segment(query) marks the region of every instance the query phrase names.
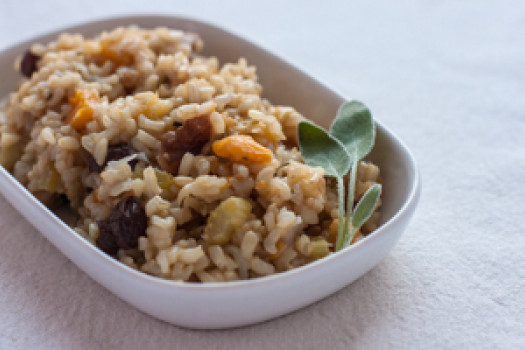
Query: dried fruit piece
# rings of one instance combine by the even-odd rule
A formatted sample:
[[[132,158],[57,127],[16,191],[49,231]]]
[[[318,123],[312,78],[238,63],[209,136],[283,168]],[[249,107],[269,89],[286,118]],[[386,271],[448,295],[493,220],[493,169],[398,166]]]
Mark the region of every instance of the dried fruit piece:
[[[79,130],[83,129],[89,121],[93,120],[93,110],[95,106],[101,102],[101,100],[97,92],[93,90],[88,90],[80,89],[75,91],[75,95],[69,99],[69,103],[73,106],[73,108],[67,117],[66,122],[70,124],[74,129]]]
[[[118,42],[110,42],[106,40],[101,40],[100,45],[100,56],[105,60],[109,60],[118,65],[129,65],[133,63],[134,59],[133,55],[130,52],[126,51],[119,47]]]
[[[130,196],[119,202],[112,211],[109,220],[115,241],[119,248],[126,249],[136,248],[138,244],[138,238],[141,236],[145,236],[147,225],[147,218],[145,210],[137,197]]]
[[[217,156],[230,159],[232,161],[246,164],[253,163],[269,163],[272,159],[272,151],[259,144],[249,135],[232,135],[214,142],[212,146],[212,150]]]
[[[209,245],[223,245],[229,242],[234,231],[245,223],[249,218],[252,207],[249,201],[245,199],[236,197],[230,197],[219,204],[211,213],[208,219],[204,232],[204,240]]]
[[[96,244],[101,250],[110,255],[115,255],[119,248],[115,240],[115,238],[112,232],[111,227],[109,220],[103,220],[98,222],[97,222],[99,230],[99,234],[97,239]]]
[[[181,159],[185,153],[189,152],[195,155],[201,154],[203,146],[211,139],[212,128],[209,115],[203,115],[185,121],[183,125],[176,130],[167,132],[162,136],[161,143],[161,150],[157,160],[163,169],[176,176]]]
[[[29,50],[27,51],[26,51],[20,63],[20,72],[25,76],[30,79],[32,75],[37,69],[37,64],[41,57],[34,54]]]
[[[98,165],[94,158],[91,155],[88,161],[88,166],[90,171],[100,173],[106,166],[108,162],[118,160],[136,153],[136,152],[133,148],[126,144],[117,144],[108,147],[106,158],[102,165]],[[129,161],[128,163],[132,170],[138,161],[136,158]]]

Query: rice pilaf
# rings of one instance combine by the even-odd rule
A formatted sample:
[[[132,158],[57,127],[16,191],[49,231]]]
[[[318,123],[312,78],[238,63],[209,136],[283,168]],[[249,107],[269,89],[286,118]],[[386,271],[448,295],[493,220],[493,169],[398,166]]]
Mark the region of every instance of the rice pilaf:
[[[238,62],[220,65],[217,58],[199,56],[204,42],[195,34],[164,28],[148,30],[132,26],[105,32],[91,40],[78,35],[64,34],[47,45],[36,44],[14,64],[27,77],[0,107],[0,162],[42,202],[51,207],[67,204],[78,216],[73,228],[89,241],[127,265],[161,278],[197,282],[225,281],[254,278],[292,269],[332,253],[337,233],[338,203],[334,180],[324,176],[324,170],[305,165],[297,148],[297,125],[304,117],[291,107],[273,105],[261,96],[262,88],[257,79],[256,69],[241,57]],[[370,162],[360,161],[357,173],[356,201],[374,184],[380,182],[379,168]],[[376,229],[380,214],[380,201],[374,213],[356,237],[360,238]]]

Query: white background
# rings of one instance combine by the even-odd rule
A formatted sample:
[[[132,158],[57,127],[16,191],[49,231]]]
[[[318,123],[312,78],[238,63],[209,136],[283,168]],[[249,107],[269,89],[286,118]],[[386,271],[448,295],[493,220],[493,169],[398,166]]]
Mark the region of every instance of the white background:
[[[375,116],[399,135],[413,151],[422,170],[423,192],[418,209],[404,236],[384,261],[358,281],[325,300],[287,316],[258,325],[225,331],[193,331],[165,324],[135,310],[91,280],[57,251],[0,196],[0,349],[146,349],[150,348],[197,349],[348,349],[435,349],[525,349],[525,193],[523,183],[525,170],[525,7],[522,1],[291,1],[142,1],[54,0],[40,1],[0,0],[0,49],[58,27],[112,15],[150,13],[183,15],[214,23],[243,36],[284,57],[350,99],[360,99],[370,106]]]

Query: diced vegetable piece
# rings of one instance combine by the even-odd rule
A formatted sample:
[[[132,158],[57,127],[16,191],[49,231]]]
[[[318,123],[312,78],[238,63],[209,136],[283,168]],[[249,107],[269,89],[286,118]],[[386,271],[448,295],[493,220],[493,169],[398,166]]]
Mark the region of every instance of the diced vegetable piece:
[[[46,171],[45,175],[39,178],[37,186],[39,190],[43,190],[52,193],[56,192],[61,181],[61,177],[54,165],[50,163],[47,167],[47,171]]]
[[[234,231],[245,223],[249,218],[252,207],[248,200],[236,197],[230,197],[219,204],[219,206],[212,211],[208,219],[208,221],[204,231],[204,240],[209,245],[223,245],[229,242]]]
[[[172,175],[162,170],[155,168],[154,167],[154,171],[157,179],[157,182],[160,188],[164,190],[169,188],[170,187],[175,183]],[[134,170],[132,177],[135,178],[143,178],[143,173],[144,169],[142,168],[138,168]]]
[[[37,178],[33,184],[32,192],[43,191],[51,193],[56,193],[59,188],[62,179],[60,175],[55,167],[52,163],[48,163],[45,167],[45,170],[42,170],[42,175]]]
[[[136,168],[135,168],[133,173],[132,176],[133,179],[137,179],[138,178],[143,179],[143,174],[144,168],[140,167]]]
[[[79,89],[75,91],[75,95],[70,98],[69,102],[73,107],[73,108],[67,117],[66,122],[70,124],[73,128],[77,130],[81,130],[85,127],[87,123],[93,120],[93,110],[96,105],[101,102],[101,100],[96,91]]]
[[[311,242],[310,241],[310,245],[309,249],[311,253],[310,254],[311,257],[317,259],[321,258],[329,254],[329,243],[324,239],[318,239],[320,240],[315,240]]]
[[[214,142],[212,146],[213,151],[217,156],[230,159],[231,161],[243,163],[247,164],[252,163],[269,163],[272,159],[272,151],[259,144],[251,136],[245,135],[232,135]]]
[[[0,164],[9,171],[12,171],[15,164],[20,158],[22,154],[25,144],[21,142],[18,142],[8,147],[0,147]]]
[[[167,189],[173,185],[174,181],[173,176],[166,172],[156,168],[154,169],[158,184],[161,189]]]
[[[47,190],[51,192],[55,192],[57,189],[61,181],[61,177],[60,175],[54,166],[50,167],[49,177],[47,178],[46,189]]]

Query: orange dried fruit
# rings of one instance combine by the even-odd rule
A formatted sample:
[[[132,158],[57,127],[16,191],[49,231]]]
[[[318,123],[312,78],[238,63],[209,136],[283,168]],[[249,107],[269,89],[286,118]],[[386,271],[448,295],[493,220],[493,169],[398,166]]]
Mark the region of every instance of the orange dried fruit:
[[[245,163],[243,164],[256,163],[269,163],[272,159],[272,151],[259,144],[251,136],[245,135],[231,135],[213,143],[212,148],[213,152],[218,156],[222,158],[227,158],[234,162]]]
[[[105,60],[111,61],[117,65],[129,65],[133,63],[134,59],[133,55],[129,52],[125,51],[118,47],[118,43],[114,43],[106,41],[100,41],[100,56]]]
[[[93,90],[88,90],[80,89],[75,91],[75,95],[69,98],[69,102],[73,107],[73,108],[67,117],[66,122],[70,124],[73,128],[77,130],[81,130],[85,127],[87,123],[93,120],[93,110],[95,106],[101,102],[101,100],[97,92]]]

